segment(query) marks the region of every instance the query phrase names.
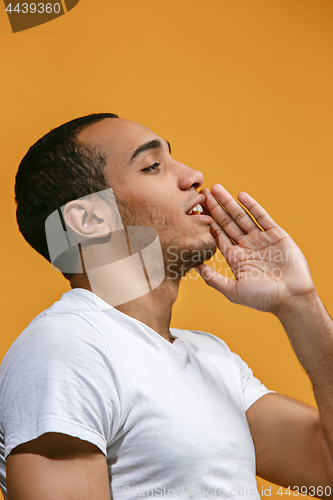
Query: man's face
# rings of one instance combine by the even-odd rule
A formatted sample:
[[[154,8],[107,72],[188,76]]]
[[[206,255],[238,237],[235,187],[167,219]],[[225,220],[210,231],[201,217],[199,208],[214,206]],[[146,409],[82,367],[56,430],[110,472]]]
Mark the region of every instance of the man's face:
[[[124,226],[147,226],[155,228],[158,232],[167,270],[169,261],[173,263],[173,268],[183,266],[182,275],[200,261],[207,260],[216,250],[215,240],[210,233],[210,224],[213,220],[207,215],[187,215],[195,205],[204,203],[204,195],[198,193],[197,189],[202,185],[204,178],[202,173],[174,160],[171,156],[168,143],[144,126],[128,120],[120,119],[106,119],[89,127],[79,134],[78,140],[89,146],[96,146],[106,152],[107,159],[106,172],[107,179],[114,192]]]

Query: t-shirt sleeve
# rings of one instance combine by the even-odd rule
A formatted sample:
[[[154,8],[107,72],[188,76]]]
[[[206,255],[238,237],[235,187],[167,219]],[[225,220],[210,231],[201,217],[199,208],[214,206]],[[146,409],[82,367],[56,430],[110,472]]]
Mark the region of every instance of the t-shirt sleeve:
[[[275,391],[268,390],[263,383],[260,382],[253,374],[253,372],[246,363],[242,359],[238,354],[232,353],[237,364],[239,369],[241,380],[244,400],[245,406],[245,411],[247,411],[251,405],[261,397],[267,394]]]
[[[5,437],[5,457],[19,444],[35,439],[46,432],[56,432],[66,434],[93,443],[106,455],[107,444],[116,435],[120,412],[120,405],[117,388],[117,381],[108,344],[99,332],[86,321],[76,314],[48,314],[30,324],[9,350],[1,366],[0,407],[1,424]]]

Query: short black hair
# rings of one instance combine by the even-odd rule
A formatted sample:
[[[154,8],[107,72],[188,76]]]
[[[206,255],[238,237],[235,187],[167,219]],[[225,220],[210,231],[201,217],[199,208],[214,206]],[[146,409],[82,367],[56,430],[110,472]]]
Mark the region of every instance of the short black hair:
[[[45,231],[45,221],[50,214],[70,201],[110,188],[104,173],[104,169],[106,162],[106,153],[95,147],[90,148],[77,140],[77,134],[90,125],[108,118],[120,118],[114,113],[98,113],[77,118],[65,123],[49,132],[32,145],[20,163],[16,176],[15,185],[16,216],[19,229],[25,239],[33,248],[50,262],[51,261],[48,249]]]

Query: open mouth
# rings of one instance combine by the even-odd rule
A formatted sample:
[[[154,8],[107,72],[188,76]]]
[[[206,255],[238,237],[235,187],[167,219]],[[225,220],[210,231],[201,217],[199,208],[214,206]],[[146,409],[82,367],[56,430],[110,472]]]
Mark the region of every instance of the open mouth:
[[[199,215],[203,212],[203,208],[201,204],[196,204],[192,209],[187,212],[187,215]]]
[[[200,222],[205,223],[211,224],[213,221],[212,217],[210,216],[209,212],[205,206],[204,205],[205,197],[206,196],[202,195],[196,200],[197,203],[189,209],[186,213],[186,215],[192,217],[194,221],[195,220]]]
[[[197,205],[187,212],[186,215],[193,216],[203,215],[210,216],[210,214],[209,212],[204,205],[198,204]]]

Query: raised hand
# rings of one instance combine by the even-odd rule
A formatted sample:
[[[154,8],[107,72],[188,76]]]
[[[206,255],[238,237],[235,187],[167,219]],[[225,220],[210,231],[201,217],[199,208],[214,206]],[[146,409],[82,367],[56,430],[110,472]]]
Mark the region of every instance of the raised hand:
[[[315,293],[315,289],[307,263],[303,254],[288,234],[276,224],[263,208],[251,197],[246,193],[239,193],[238,199],[253,217],[253,219],[221,185],[217,184],[211,188],[211,192],[207,189],[200,190],[206,197],[205,206],[215,220],[211,226],[211,232],[234,275],[234,279],[228,279],[204,263],[196,267],[206,282],[227,297],[230,301],[263,311],[267,311],[277,314],[279,308],[294,298]],[[252,220],[255,219],[262,229]]]

